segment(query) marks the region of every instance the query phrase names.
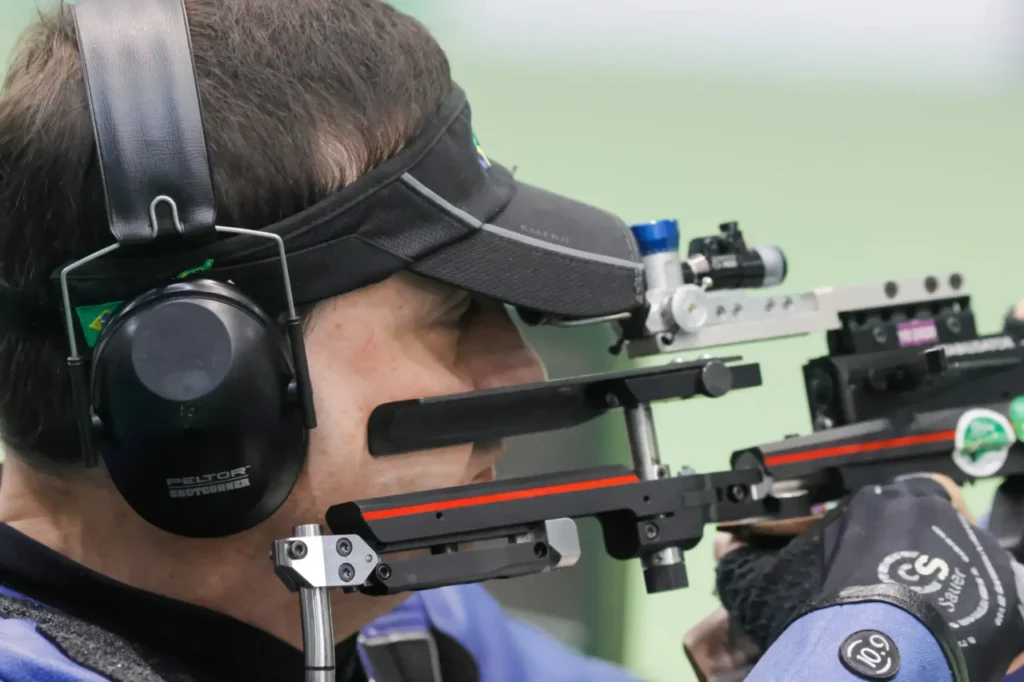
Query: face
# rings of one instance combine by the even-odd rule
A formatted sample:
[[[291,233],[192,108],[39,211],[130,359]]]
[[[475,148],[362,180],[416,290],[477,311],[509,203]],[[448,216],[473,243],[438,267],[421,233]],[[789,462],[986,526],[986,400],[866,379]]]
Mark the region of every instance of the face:
[[[314,313],[306,342],[319,426],[310,434],[309,462],[297,496],[308,510],[320,518],[329,506],[345,501],[435,489],[494,479],[494,466],[504,450],[501,443],[476,443],[429,451],[375,458],[368,455],[367,422],[373,409],[386,402],[543,381],[544,369],[499,302],[479,300],[448,286],[404,274],[329,302]]]

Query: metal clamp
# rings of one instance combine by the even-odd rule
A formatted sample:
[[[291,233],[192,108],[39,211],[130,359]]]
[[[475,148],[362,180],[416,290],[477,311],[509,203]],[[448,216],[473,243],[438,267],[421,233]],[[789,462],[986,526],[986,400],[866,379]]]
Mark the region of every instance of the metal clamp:
[[[662,290],[659,300],[652,301],[644,337],[628,341],[628,353],[631,358],[788,337],[841,329],[840,313],[865,309],[928,303],[967,295],[963,275],[954,271],[933,275],[839,287],[825,287],[802,293],[755,296],[743,290],[692,291],[677,302],[674,291]]]
[[[334,629],[329,587],[355,587],[363,584],[379,563],[378,555],[358,536],[322,536],[319,524],[306,524],[295,528],[295,537],[274,541],[271,554],[275,572],[290,590],[299,592],[306,677],[306,682],[335,682]]]
[[[381,561],[378,555],[363,539],[356,535],[338,535],[310,537],[301,534],[297,531],[305,526],[296,528],[296,537],[277,540],[273,543],[272,556],[275,572],[293,592],[302,588],[345,588],[354,589],[363,585],[372,574]]]

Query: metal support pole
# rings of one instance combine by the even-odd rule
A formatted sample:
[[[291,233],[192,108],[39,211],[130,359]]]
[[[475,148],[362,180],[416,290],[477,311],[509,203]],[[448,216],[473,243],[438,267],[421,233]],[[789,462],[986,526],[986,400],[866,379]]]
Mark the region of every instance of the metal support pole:
[[[325,587],[314,588],[302,587],[299,590],[305,664],[305,682],[335,682],[335,648],[332,613],[329,590]],[[321,529],[319,524],[306,524],[295,527],[294,536],[316,538],[315,542],[320,542]]]
[[[667,476],[668,472],[661,463],[650,404],[642,404],[638,406],[626,409],[627,430],[636,473],[641,480],[656,480]],[[640,558],[648,593],[659,592],[686,586],[687,580],[682,554],[678,547],[669,547]],[[656,537],[659,530],[656,522],[650,522],[643,531],[652,539]]]

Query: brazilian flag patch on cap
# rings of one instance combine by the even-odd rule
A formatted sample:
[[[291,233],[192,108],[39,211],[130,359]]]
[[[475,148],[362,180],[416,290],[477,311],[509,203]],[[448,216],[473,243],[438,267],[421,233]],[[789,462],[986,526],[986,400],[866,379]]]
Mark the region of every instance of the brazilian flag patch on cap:
[[[485,170],[490,168],[491,164],[480,144],[475,131],[472,131],[472,139],[480,164]]]

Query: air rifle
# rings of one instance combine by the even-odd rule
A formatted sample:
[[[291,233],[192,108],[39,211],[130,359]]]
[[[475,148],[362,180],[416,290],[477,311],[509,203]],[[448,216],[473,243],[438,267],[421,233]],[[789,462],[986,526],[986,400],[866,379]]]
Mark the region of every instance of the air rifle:
[[[891,305],[850,310],[842,315],[843,328],[828,333],[828,355],[811,360],[802,368],[813,433],[737,451],[731,456],[733,469],[754,468],[767,472],[767,484],[780,483],[789,497],[805,496],[810,505],[839,499],[866,485],[884,484],[902,475],[923,472],[942,473],[961,484],[994,477],[1006,478],[997,495],[988,527],[1008,551],[1024,556],[1024,338],[1019,327],[1008,325],[1002,334],[978,336],[969,296],[956,296],[927,305]]]
[[[992,403],[974,394],[963,400],[949,390],[967,371],[983,396],[991,396],[992,373],[1005,373],[1018,348],[976,359],[960,343],[994,343],[975,336],[962,274],[948,273],[848,287],[829,287],[798,294],[755,295],[746,291],[781,284],[788,268],[782,251],[774,247],[748,248],[736,223],[722,224],[720,234],[691,241],[686,258],[679,257],[678,230],[673,220],[634,226],[647,274],[647,305],[631,314],[596,320],[559,320],[519,311],[527,323],[557,325],[613,323],[620,334],[612,352],[627,348],[631,358],[820,332],[830,334],[830,357],[808,363],[808,395],[818,400],[827,394],[821,373],[831,377],[835,400],[820,408],[821,433],[735,453],[731,470],[702,475],[685,468],[674,474],[660,459],[651,410],[652,402],[718,397],[761,384],[760,367],[737,356],[705,357],[695,361],[382,405],[370,415],[368,443],[373,457],[571,427],[611,411],[621,411],[626,423],[633,466],[604,467],[339,504],[326,512],[327,536],[319,523],[299,526],[291,537],[274,541],[271,556],[277,574],[290,589],[300,593],[308,680],[333,680],[333,636],[328,589],[382,595],[545,572],[574,565],[582,554],[575,520],[595,517],[602,528],[605,550],[616,559],[639,559],[650,594],[688,586],[683,553],[700,543],[706,525],[807,516],[816,503],[841,497],[865,470],[840,455],[799,460],[798,454],[851,445],[869,431],[883,441],[951,431],[934,420],[956,405]],[[936,340],[920,329],[927,313],[945,326]],[[889,402],[885,412],[864,392],[864,376]],[[843,433],[848,437],[823,446],[812,440]],[[928,387],[931,402],[908,403]],[[885,464],[872,473],[873,480],[892,474]],[[895,408],[909,404],[926,406],[920,410]],[[906,466],[932,466],[931,459]]]

